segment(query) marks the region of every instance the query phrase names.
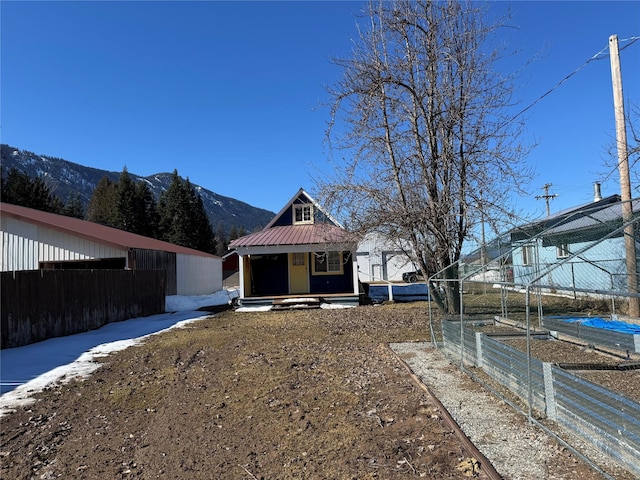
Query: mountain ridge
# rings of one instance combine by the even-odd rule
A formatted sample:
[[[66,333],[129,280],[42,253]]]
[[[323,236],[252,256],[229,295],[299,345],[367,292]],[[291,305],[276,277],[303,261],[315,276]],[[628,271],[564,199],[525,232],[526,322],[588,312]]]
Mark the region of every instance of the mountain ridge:
[[[85,208],[98,182],[105,176],[115,183],[122,172],[110,171],[87,166],[59,158],[35,153],[5,144],[0,144],[0,162],[2,166],[2,174],[6,175],[14,166],[19,172],[25,173],[31,178],[43,178],[48,184],[53,195],[57,196],[62,202],[66,202],[71,194],[78,193]],[[248,232],[260,229],[272,219],[275,213],[248,204],[236,199],[220,195],[189,180],[192,186],[201,197],[208,217],[214,232],[221,221],[227,234],[232,226],[241,227]],[[134,182],[142,181],[147,184],[157,200],[161,192],[170,185],[174,173],[162,172],[142,177],[132,172],[128,172]]]

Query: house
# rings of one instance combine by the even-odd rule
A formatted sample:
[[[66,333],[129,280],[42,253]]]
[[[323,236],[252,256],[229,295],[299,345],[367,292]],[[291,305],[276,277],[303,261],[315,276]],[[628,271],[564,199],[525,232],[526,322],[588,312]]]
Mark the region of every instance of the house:
[[[378,232],[370,232],[358,243],[357,254],[359,278],[361,282],[366,283],[381,281],[399,282],[403,281],[403,274],[417,271],[418,269],[411,260],[408,254],[410,247],[401,248],[382,234]]]
[[[166,295],[200,295],[209,294],[222,290],[222,260],[217,256],[91,222],[0,202],[0,216],[1,246],[0,271],[36,270],[41,269],[96,269],[165,270],[167,281]]]
[[[240,304],[244,306],[255,305],[283,306],[288,303],[317,305],[322,302],[355,305],[359,303],[359,286],[357,270],[356,250],[357,240],[315,202],[304,189],[300,189],[263,230],[235,239],[228,248],[238,253],[239,263]]]
[[[627,255],[622,227],[622,202],[617,194],[558,213],[541,220],[523,226],[511,233],[514,283],[518,285],[534,285],[557,290],[578,290],[608,292],[627,292]],[[636,199],[631,203],[635,212],[636,232],[640,207],[640,200]],[[640,258],[640,239],[636,233],[635,238],[636,258]],[[636,272],[640,269],[636,262]]]

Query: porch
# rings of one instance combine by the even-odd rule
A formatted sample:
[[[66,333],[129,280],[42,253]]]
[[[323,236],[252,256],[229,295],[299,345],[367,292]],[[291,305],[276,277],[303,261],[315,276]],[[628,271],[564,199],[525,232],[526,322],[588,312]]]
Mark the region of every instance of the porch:
[[[256,297],[244,297],[239,300],[239,306],[248,308],[255,307],[269,307],[273,310],[315,309],[319,309],[324,304],[354,307],[362,304],[362,300],[363,294],[339,293],[335,294],[326,294],[316,295],[312,294],[264,296]]]

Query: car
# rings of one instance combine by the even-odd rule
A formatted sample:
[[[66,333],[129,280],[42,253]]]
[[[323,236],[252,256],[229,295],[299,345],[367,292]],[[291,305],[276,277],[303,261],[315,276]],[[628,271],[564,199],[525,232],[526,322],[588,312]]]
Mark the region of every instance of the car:
[[[409,283],[415,283],[419,281],[424,281],[424,278],[421,272],[417,271],[412,271],[408,272],[404,272],[402,275],[402,278],[404,282]]]

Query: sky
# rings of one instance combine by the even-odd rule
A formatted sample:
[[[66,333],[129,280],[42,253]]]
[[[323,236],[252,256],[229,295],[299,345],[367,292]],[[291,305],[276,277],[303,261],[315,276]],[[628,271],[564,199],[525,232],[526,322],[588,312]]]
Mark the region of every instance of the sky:
[[[0,122],[1,141],[14,147],[110,171],[128,171],[142,176],[173,171],[210,190],[277,213],[302,186],[313,195],[316,178],[327,172],[331,153],[324,142],[329,115],[326,88],[336,85],[341,73],[330,59],[349,58],[363,3],[342,1],[183,2],[15,1],[1,1]],[[499,33],[506,52],[517,51],[500,65],[507,71],[521,71],[515,93],[520,102],[512,108],[514,115],[526,108],[524,142],[538,144],[525,160],[536,172],[530,184],[530,195],[517,200],[520,209],[534,218],[545,213],[543,184],[552,184],[548,193],[559,195],[550,201],[551,213],[593,200],[593,183],[600,180],[604,196],[620,192],[618,171],[606,164],[615,134],[608,38],[613,34],[619,35],[625,101],[640,107],[640,42],[626,40],[640,36],[640,1],[489,2],[490,11],[498,16],[511,9],[510,26]],[[632,195],[640,195],[637,182]]]

